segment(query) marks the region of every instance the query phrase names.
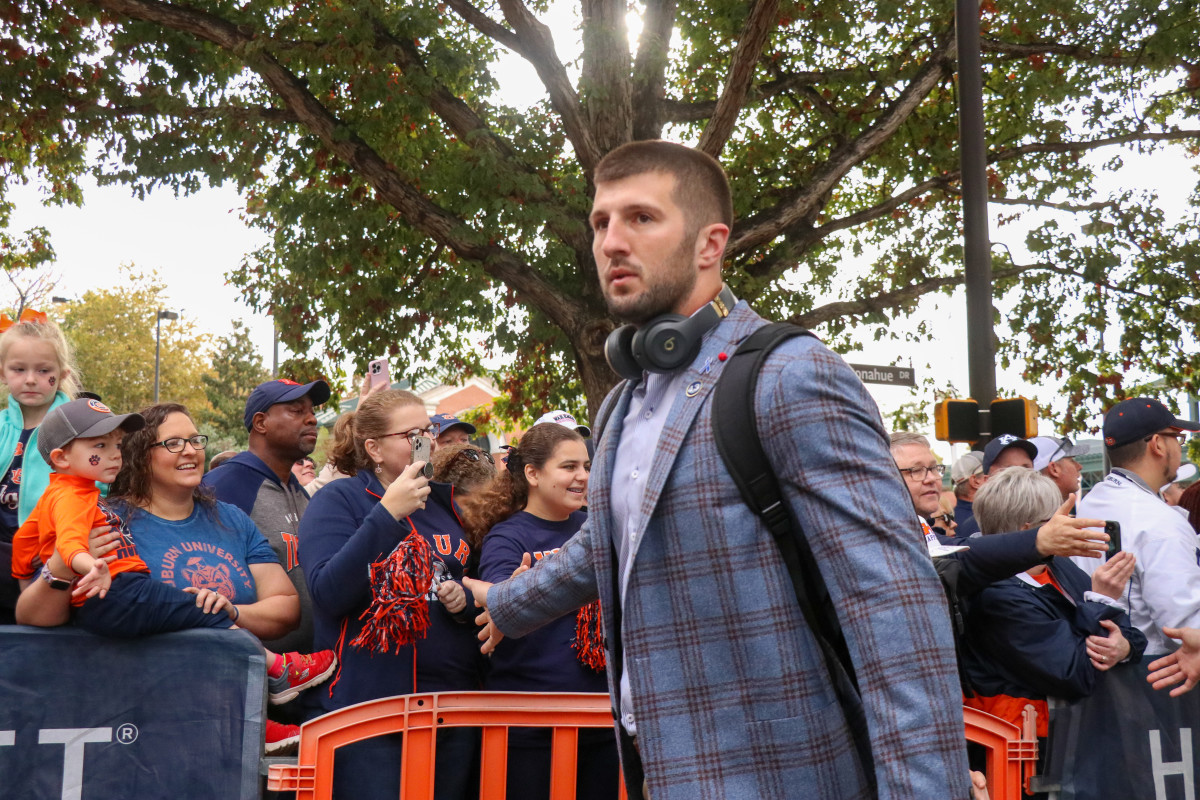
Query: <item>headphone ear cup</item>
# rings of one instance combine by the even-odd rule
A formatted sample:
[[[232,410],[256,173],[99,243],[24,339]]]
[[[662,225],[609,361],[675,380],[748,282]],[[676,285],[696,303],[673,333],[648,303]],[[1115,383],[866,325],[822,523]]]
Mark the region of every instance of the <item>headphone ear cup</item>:
[[[696,347],[699,343],[699,338],[691,336],[688,331],[688,318],[679,315],[671,314],[658,317],[638,330],[634,335],[631,344],[633,359],[648,371],[659,373],[672,372],[694,360]]]
[[[606,360],[614,372],[620,377],[630,380],[640,380],[642,376],[642,368],[634,358],[632,350],[632,343],[636,330],[632,325],[623,325],[613,330],[607,338],[604,349]]]

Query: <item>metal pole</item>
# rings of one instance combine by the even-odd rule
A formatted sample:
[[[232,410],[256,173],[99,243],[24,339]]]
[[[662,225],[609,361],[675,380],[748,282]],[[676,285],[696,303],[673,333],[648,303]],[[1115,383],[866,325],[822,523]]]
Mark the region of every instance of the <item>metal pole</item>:
[[[978,0],[956,0],[956,21],[960,136],[961,180],[963,204],[965,290],[966,295],[969,386],[971,395],[984,410],[996,396],[991,259],[987,218],[986,149],[984,136]],[[981,421],[982,429],[991,430],[986,412]]]
[[[156,311],[156,345],[155,362],[154,385],[153,401],[156,405],[159,401],[160,353],[161,311]]]

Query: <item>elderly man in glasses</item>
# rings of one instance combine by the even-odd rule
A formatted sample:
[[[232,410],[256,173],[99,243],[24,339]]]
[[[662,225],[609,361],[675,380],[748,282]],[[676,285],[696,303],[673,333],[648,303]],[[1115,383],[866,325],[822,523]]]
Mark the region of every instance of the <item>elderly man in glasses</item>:
[[[1178,648],[1178,642],[1162,632],[1164,628],[1200,627],[1200,542],[1188,522],[1170,508],[1157,492],[1174,478],[1181,464],[1183,444],[1189,432],[1200,430],[1200,423],[1176,418],[1161,402],[1150,398],[1136,396],[1116,404],[1107,412],[1103,425],[1104,444],[1113,470],[1079,503],[1079,514],[1119,522],[1121,548],[1134,554],[1138,562],[1126,593],[1132,623],[1147,636],[1146,655],[1170,654]],[[1103,562],[1098,558],[1076,558],[1076,563],[1091,575]]]

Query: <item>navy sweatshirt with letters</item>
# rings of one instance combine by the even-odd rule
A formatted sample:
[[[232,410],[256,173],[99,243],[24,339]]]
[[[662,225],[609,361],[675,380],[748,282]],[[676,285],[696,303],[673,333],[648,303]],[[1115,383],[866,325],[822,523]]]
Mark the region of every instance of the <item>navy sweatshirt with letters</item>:
[[[486,679],[486,688],[497,691],[523,691],[608,692],[605,671],[593,670],[579,661],[572,646],[576,633],[576,614],[568,614],[519,639],[504,638],[492,654],[491,667]],[[484,537],[481,549],[480,576],[482,580],[495,583],[508,579],[527,551],[535,562],[555,554],[580,528],[586,518],[586,512],[576,511],[567,520],[559,522],[542,519],[525,511],[519,511],[511,517],[496,524]]]
[[[482,660],[474,624],[457,621],[435,597],[429,601],[430,627],[425,637],[394,652],[375,654],[351,644],[364,626],[359,616],[371,605],[370,564],[383,560],[414,530],[429,542],[433,551],[435,580],[448,579],[460,582],[470,552],[454,507],[450,484],[432,484],[426,507],[398,521],[378,502],[385,489],[370,471],[362,471],[353,477],[328,484],[312,497],[300,526],[300,557],[313,601],[315,647],[338,650],[341,667],[335,681],[317,690],[326,711],[377,698],[421,692],[480,689]],[[472,620],[477,612],[467,592],[468,608],[458,618]]]

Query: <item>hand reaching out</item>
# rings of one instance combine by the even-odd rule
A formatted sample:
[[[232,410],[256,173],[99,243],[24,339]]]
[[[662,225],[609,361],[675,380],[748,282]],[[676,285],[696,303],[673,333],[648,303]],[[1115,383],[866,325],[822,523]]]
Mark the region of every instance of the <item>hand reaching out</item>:
[[[1175,686],[1170,692],[1170,696],[1177,697],[1191,691],[1200,680],[1200,630],[1192,628],[1163,628],[1163,633],[1171,638],[1183,640],[1180,648],[1174,652],[1149,664],[1147,680],[1156,691],[1170,686]],[[1184,685],[1176,687],[1182,680]]]
[[[1042,525],[1037,534],[1036,545],[1039,552],[1044,556],[1055,555],[1065,557],[1079,556],[1088,557],[1102,557],[1107,549],[1108,535],[1103,532],[1104,520],[1073,518],[1068,515],[1075,502],[1075,494],[1071,493],[1049,521]]]

